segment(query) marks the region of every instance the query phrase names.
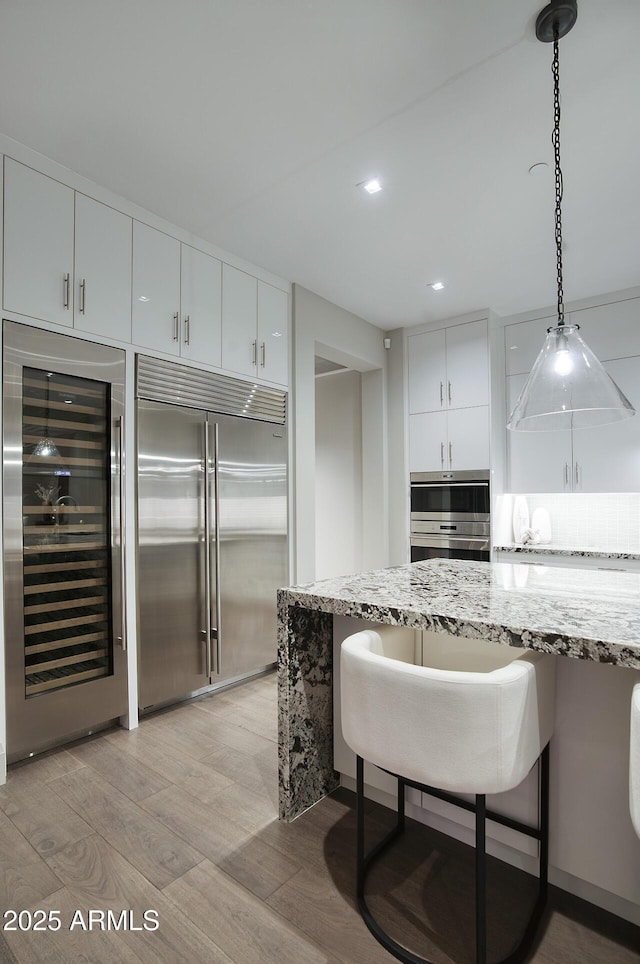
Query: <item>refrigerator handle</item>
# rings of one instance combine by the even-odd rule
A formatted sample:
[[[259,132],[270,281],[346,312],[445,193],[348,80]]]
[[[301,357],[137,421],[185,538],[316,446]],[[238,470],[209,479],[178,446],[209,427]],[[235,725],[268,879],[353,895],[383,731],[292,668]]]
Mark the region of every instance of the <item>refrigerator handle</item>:
[[[124,427],[124,416],[120,415],[118,419],[118,429],[119,451],[118,463],[119,477],[119,498],[120,502],[119,511],[120,561],[120,580],[121,602],[120,612],[121,620],[120,630],[121,634],[120,639],[121,646],[123,651],[127,650],[126,629],[126,582],[125,559],[125,481],[124,464],[125,450]]]
[[[211,636],[215,636],[216,644],[216,672],[219,676],[222,672],[221,634],[220,574],[220,524],[219,495],[219,424],[214,422],[214,479],[215,531],[214,535],[215,553],[215,611],[216,627]]]
[[[208,420],[206,416],[203,424],[204,434],[204,521],[205,525],[204,540],[205,582],[205,602],[204,607],[205,629],[202,631],[206,641],[206,676],[210,679],[212,672],[210,633],[211,617],[211,561],[210,556],[211,532],[209,470],[210,462],[209,429]]]

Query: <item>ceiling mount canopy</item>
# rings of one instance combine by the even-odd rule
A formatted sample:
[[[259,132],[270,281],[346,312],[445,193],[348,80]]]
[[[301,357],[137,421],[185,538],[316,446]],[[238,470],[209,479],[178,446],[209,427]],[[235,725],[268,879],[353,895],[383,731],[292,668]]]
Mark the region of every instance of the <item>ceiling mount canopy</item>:
[[[577,0],[559,0],[555,2],[551,1],[539,14],[536,21],[536,38],[542,42],[552,42],[556,39],[562,39],[573,27],[577,18]]]
[[[553,0],[540,13],[536,21],[536,37],[542,42],[553,42],[554,122],[552,139],[555,165],[555,231],[557,282],[557,326],[548,328],[546,339],[507,423],[508,429],[523,431],[542,431],[583,428],[614,422],[635,415],[635,410],[579,334],[579,325],[565,324],[564,311],[561,204],[563,195],[563,178],[560,162],[560,137],[559,40],[571,30],[577,20],[577,0]]]

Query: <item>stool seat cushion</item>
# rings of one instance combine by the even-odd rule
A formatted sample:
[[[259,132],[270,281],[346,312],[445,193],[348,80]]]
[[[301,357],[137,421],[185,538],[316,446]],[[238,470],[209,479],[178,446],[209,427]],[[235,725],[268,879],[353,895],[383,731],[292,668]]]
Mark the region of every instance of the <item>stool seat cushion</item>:
[[[629,782],[630,792],[630,812],[635,831],[640,837],[640,683],[637,683],[632,691],[630,733],[630,778]]]
[[[471,660],[473,671],[454,670],[418,665],[385,655],[384,633],[399,634],[395,626],[361,631],[344,640],[341,651],[341,710],[343,734],[348,745],[362,758],[408,779],[449,791],[478,794],[499,793],[517,786],[526,776],[552,735],[554,723],[555,685],[555,656],[494,644],[496,655],[487,671],[477,671],[477,661]]]

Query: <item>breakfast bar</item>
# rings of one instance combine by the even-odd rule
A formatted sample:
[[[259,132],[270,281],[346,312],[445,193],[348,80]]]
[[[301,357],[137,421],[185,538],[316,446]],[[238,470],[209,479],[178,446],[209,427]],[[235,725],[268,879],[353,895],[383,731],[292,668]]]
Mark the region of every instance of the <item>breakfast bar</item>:
[[[320,581],[313,584],[278,591],[279,644],[279,678],[280,818],[290,821],[338,785],[333,766],[332,661],[333,615],[350,616],[378,623],[426,629],[579,659],[613,664],[640,671],[640,573],[592,571],[440,559]]]
[[[320,581],[279,591],[279,761],[280,819],[291,821],[340,784],[340,776],[334,767],[334,619],[353,618],[354,627],[366,622],[402,626],[560,655],[568,682],[559,692],[560,714],[574,734],[583,730],[587,744],[583,757],[600,750],[607,760],[616,761],[612,771],[618,799],[628,775],[628,711],[632,686],[640,679],[640,573],[574,569],[439,559]],[[571,721],[577,691],[596,732],[616,745],[593,748],[594,740],[581,717]],[[565,751],[570,767],[579,767],[580,750]],[[640,868],[640,845],[630,829],[625,844],[637,847]],[[611,888],[629,898],[630,889],[612,884]],[[595,772],[589,776],[596,785],[607,777]],[[627,813],[611,819],[630,822]],[[615,716],[617,731],[607,730]],[[567,860],[573,874],[583,873]],[[605,874],[598,886],[609,888]]]

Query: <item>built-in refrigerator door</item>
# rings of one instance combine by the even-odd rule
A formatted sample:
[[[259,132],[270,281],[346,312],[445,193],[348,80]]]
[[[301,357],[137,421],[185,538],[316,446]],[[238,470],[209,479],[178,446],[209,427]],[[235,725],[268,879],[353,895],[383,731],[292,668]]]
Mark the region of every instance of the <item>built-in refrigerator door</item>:
[[[9,763],[80,735],[124,714],[127,709],[126,638],[124,605],[123,476],[124,352],[6,321],[3,328],[4,384],[3,440],[7,752]]]
[[[141,399],[138,403],[138,573],[139,706],[144,709],[185,697],[208,684],[211,658],[209,643],[210,616],[208,608],[205,495],[205,456],[208,443],[206,414],[200,411]],[[209,472],[213,478],[213,466],[210,458]]]
[[[287,444],[285,427],[274,423],[211,414],[209,418],[217,424],[217,516],[219,611],[217,657],[214,661],[214,681],[236,677],[273,665],[277,657],[276,616],[276,591],[288,582],[287,527]]]

